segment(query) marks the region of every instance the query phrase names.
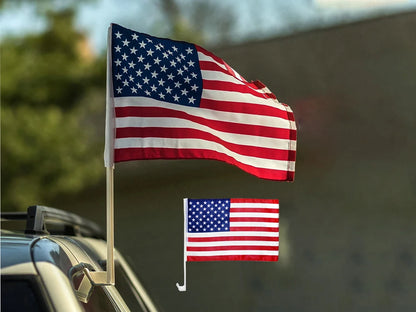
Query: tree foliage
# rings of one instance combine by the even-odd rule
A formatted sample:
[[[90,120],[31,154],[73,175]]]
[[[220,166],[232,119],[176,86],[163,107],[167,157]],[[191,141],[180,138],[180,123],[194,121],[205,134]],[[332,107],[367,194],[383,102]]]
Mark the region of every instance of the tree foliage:
[[[2,210],[25,209],[29,204],[46,203],[56,195],[79,190],[85,185],[96,182],[102,171],[102,146],[93,135],[94,126],[89,123],[85,113],[100,105],[104,108],[105,80],[105,61],[88,53],[85,37],[73,28],[73,10],[55,11],[46,15],[49,25],[45,32],[37,35],[29,35],[22,38],[6,38],[2,45],[2,102],[1,113],[2,129],[1,134],[2,174]],[[102,89],[102,97],[90,96],[96,89]],[[94,100],[86,102],[86,98]]]

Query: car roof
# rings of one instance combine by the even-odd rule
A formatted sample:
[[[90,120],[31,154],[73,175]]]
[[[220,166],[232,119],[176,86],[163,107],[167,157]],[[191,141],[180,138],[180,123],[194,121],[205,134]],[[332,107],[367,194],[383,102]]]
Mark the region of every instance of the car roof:
[[[24,263],[31,262],[31,256],[30,251],[31,245],[34,239],[33,236],[23,235],[18,233],[14,233],[8,232],[1,230],[1,267],[2,269],[9,266]]]

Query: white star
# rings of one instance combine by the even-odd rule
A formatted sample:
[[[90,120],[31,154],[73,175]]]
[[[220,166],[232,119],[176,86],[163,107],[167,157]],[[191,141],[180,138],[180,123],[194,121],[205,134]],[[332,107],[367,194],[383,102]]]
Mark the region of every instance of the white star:
[[[146,95],[150,96],[151,94],[151,92],[147,90],[145,91]]]
[[[126,61],[128,57],[125,53],[122,55],[123,60]]]
[[[134,79],[130,74],[129,79],[131,82],[135,80]]]
[[[192,96],[191,98],[188,98],[190,104],[194,104],[195,100]]]
[[[161,72],[166,72],[167,68],[164,64],[161,68]]]
[[[150,70],[151,65],[148,63],[144,65],[144,67],[146,70]]]
[[[126,78],[123,82],[124,87],[125,86],[128,86],[129,84],[129,83]]]
[[[170,94],[172,90],[169,86],[166,88],[166,93]]]
[[[121,80],[122,76],[120,73],[116,74],[115,76],[117,80]]]
[[[121,52],[121,48],[118,44],[115,48],[116,53],[117,52]]]
[[[176,95],[173,96],[173,97],[175,101],[179,102],[179,97]]]
[[[187,62],[190,67],[193,67],[195,63],[196,62],[194,62],[190,60],[190,61]]]
[[[183,75],[183,70],[182,69],[178,69],[178,73],[179,75]]]
[[[187,54],[191,54],[193,51],[193,49],[189,47],[186,49]]]
[[[143,83],[148,84],[149,82],[149,80],[146,76],[143,80]]]
[[[130,69],[131,68],[134,68],[135,64],[136,65],[132,60],[129,64]]]
[[[198,87],[195,83],[192,87],[191,85],[191,89],[194,91],[197,91]]]
[[[189,92],[185,89],[181,90],[181,92],[182,95],[187,95],[188,93]]]
[[[179,49],[175,46],[172,46],[172,48],[176,53],[178,50]]]
[[[121,62],[118,58],[115,62],[116,66],[121,66]]]
[[[116,89],[118,93],[121,93],[122,92],[122,88],[120,87],[119,87]]]
[[[162,100],[163,99],[165,98],[165,95],[161,92],[160,91],[159,96]]]
[[[121,33],[119,31],[115,34],[116,36],[116,38],[121,38]]]
[[[141,76],[142,72],[140,69],[137,71],[136,72],[137,76]]]
[[[152,85],[151,88],[152,92],[153,92],[157,91],[157,87],[154,85]]]
[[[151,73],[152,77],[152,78],[156,78],[158,75],[159,74],[155,71],[154,71]]]
[[[134,47],[130,49],[131,53],[132,54],[136,54],[137,50],[135,47]]]
[[[137,40],[138,39],[138,35],[136,34],[132,34],[132,38],[133,40]]]
[[[182,85],[181,84],[178,80],[176,83],[175,81],[175,87],[178,88]]]
[[[169,57],[168,53],[164,52],[162,54],[164,58],[168,58]]]
[[[158,81],[160,86],[163,86],[165,82],[163,79],[161,79]]]
[[[187,76],[187,77],[184,78],[185,83],[189,83],[191,79]]]
[[[142,41],[139,43],[140,47],[141,48],[145,48],[146,44],[144,41]]]
[[[122,40],[123,44],[123,46],[128,46],[130,42],[130,40],[129,42],[126,38],[123,42]]]
[[[131,88],[132,93],[137,93],[137,89],[134,87]]]
[[[136,84],[139,89],[143,88],[141,87],[143,86],[139,83]]]
[[[147,54],[148,56],[152,56],[154,52],[152,49],[148,49],[150,50],[147,50]]]
[[[127,73],[128,71],[129,70],[125,67],[122,68],[122,69],[124,73]]]
[[[167,76],[168,78],[168,80],[173,80],[174,79],[174,75],[171,73]]]
[[[138,58],[139,63],[140,62],[143,62],[144,58],[141,54]]]
[[[170,62],[171,66],[174,67],[176,66],[176,62],[173,60],[171,61]]]
[[[154,63],[158,65],[160,65],[158,64],[162,61],[157,57],[158,58],[154,59]]]

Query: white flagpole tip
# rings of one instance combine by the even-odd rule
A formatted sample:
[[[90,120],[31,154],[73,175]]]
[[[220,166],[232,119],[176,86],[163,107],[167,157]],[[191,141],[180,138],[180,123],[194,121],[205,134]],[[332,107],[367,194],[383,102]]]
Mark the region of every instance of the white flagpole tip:
[[[179,285],[179,283],[176,283],[176,285],[178,289],[178,291],[182,292],[186,291],[186,285]]]

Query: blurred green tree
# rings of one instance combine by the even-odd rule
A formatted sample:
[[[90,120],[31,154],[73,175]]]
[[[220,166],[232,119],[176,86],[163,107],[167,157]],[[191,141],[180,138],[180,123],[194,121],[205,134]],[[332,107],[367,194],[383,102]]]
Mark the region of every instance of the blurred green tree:
[[[43,33],[19,38],[5,38],[2,44],[2,69],[1,144],[2,168],[1,200],[2,210],[25,209],[28,205],[38,203],[45,204],[59,194],[77,191],[87,185],[95,182],[104,173],[102,161],[102,146],[97,139],[95,125],[86,114],[97,111],[97,107],[101,106],[103,111],[105,104],[105,58],[93,55],[83,34],[76,31],[73,24],[74,11],[69,9],[58,11],[49,11],[45,16],[49,25]]]

